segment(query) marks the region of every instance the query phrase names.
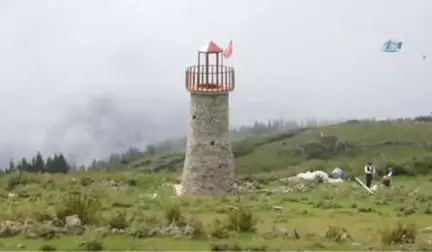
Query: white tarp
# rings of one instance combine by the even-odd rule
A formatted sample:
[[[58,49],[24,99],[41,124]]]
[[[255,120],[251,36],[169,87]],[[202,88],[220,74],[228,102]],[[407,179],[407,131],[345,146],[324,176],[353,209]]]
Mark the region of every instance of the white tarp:
[[[309,180],[314,180],[318,178],[321,178],[323,181],[331,183],[340,183],[344,181],[340,178],[334,179],[328,177],[330,176],[326,173],[320,170],[312,172],[308,171],[304,173],[301,173],[297,174],[296,178],[298,179]]]

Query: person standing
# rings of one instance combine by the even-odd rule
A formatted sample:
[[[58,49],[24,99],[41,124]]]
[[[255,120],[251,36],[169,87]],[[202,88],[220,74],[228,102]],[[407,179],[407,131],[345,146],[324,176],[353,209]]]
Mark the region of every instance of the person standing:
[[[364,170],[366,177],[366,185],[369,189],[371,186],[371,184],[373,176],[375,173],[375,168],[371,161],[369,162],[365,165]]]

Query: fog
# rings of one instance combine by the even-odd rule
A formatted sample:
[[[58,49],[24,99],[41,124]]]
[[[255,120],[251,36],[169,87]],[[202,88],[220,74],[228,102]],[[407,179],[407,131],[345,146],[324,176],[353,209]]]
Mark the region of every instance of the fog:
[[[133,0],[0,0],[0,164],[5,164],[10,159],[34,154],[38,150],[45,154],[62,151],[76,162],[85,163],[94,158],[103,158],[112,152],[124,150],[129,146],[143,147],[148,143],[182,135],[186,133],[189,95],[184,88],[184,71],[187,66],[196,64],[196,51],[211,39],[224,48],[232,38],[234,44],[233,57],[225,62],[236,67],[236,89],[230,96],[232,125],[276,118],[299,119],[311,117],[329,119],[364,117],[384,118],[389,117],[412,116],[429,113],[432,75],[431,59],[423,59],[423,55],[432,57],[432,29],[426,27],[432,23],[432,1],[424,0],[407,1],[403,0],[289,0],[230,0],[211,1],[205,0]],[[397,39],[405,42],[401,52],[390,54],[379,50],[387,39]]]

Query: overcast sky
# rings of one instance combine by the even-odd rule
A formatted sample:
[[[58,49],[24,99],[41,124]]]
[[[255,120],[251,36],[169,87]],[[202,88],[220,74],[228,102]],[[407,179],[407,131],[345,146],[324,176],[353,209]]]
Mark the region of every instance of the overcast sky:
[[[287,119],[313,117],[331,119],[355,117],[390,117],[426,114],[431,110],[432,78],[432,0],[260,0],[157,0],[0,0],[0,158],[33,154],[37,149],[46,152],[63,151],[81,161],[104,156],[109,152],[185,133],[187,119],[189,94],[184,90],[184,68],[196,64],[196,51],[211,39],[223,48],[232,38],[234,45],[233,58],[227,63],[234,65],[237,71],[237,88],[231,96],[231,123],[236,124],[282,117]],[[402,52],[394,54],[384,53],[379,49],[388,38],[404,41]],[[429,55],[430,59],[423,60],[423,55]]]

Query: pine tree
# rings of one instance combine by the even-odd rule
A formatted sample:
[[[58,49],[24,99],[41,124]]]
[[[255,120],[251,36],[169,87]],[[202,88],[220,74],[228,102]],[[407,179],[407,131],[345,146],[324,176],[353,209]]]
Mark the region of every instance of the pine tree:
[[[12,158],[9,162],[9,166],[7,170],[5,171],[10,172],[11,172],[15,171],[16,167],[15,168],[15,164]]]
[[[65,158],[63,154],[60,153],[59,155],[55,154],[53,158],[48,158],[46,164],[46,171],[50,173],[67,173],[70,169],[70,167]]]
[[[45,162],[40,152],[37,152],[36,156],[33,163],[32,164],[32,171],[37,172],[45,172],[46,169]]]
[[[70,169],[70,167],[66,160],[66,159],[63,154],[60,153],[56,162],[56,172],[63,173],[67,173]]]
[[[46,161],[45,170],[48,173],[55,173],[55,164],[52,158],[50,157],[48,157]],[[57,157],[55,154],[54,158],[56,159]]]
[[[29,172],[31,167],[31,166],[27,161],[25,157],[23,157],[21,161],[21,162],[17,168],[19,169],[17,170]]]

